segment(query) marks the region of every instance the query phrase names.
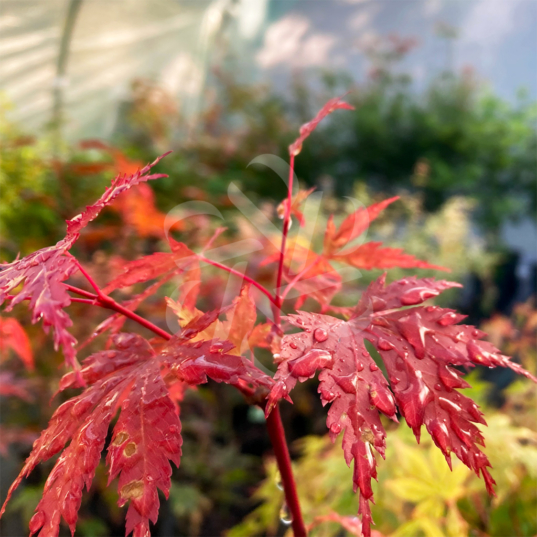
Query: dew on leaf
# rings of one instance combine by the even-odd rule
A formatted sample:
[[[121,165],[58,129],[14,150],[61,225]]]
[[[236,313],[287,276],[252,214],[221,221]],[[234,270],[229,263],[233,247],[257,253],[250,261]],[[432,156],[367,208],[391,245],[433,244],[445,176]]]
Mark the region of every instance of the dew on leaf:
[[[342,427],[341,423],[337,422],[335,423],[334,423],[330,426],[330,430],[333,434],[337,434],[336,435],[340,433],[342,429]]]
[[[380,338],[378,342],[378,345],[379,349],[386,351],[388,351],[394,349],[394,345],[388,341],[384,339]]]
[[[314,332],[314,336],[315,340],[319,342],[323,342],[327,340],[328,336],[328,331],[322,328],[316,328]]]
[[[442,315],[436,322],[442,326],[446,326],[451,325],[455,323],[457,319],[457,315],[453,312],[447,312]]]

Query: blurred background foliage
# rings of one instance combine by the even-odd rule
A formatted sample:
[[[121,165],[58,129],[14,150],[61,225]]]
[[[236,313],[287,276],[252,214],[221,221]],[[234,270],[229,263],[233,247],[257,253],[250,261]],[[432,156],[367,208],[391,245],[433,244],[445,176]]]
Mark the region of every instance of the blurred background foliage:
[[[284,187],[268,169],[248,165],[255,156],[268,153],[285,157],[287,144],[294,139],[298,125],[309,119],[326,99],[345,92],[357,111],[333,116],[312,135],[297,162],[296,172],[302,187],[316,186],[323,195],[323,211],[317,219],[313,246],[319,248],[328,215],[334,213],[339,220],[351,206],[348,195],[366,205],[395,194],[402,196],[368,232],[371,237],[452,270],[450,278],[467,283],[467,291],[447,293],[444,305],[458,307],[491,334],[491,341],[535,372],[537,315],[532,300],[513,305],[511,253],[499,234],[504,220],[536,216],[536,105],[522,93],[512,104],[483,89],[473,71],[440,73],[423,92],[415,92],[409,75],[398,72],[398,62],[415,44],[410,40],[391,38],[383,47],[367,50],[373,67],[367,80],[359,85],[344,73],[326,72],[314,83],[297,75],[291,93],[282,97],[266,86],[240,83],[232,72],[213,71],[205,99],[207,105],[194,132],[190,132],[173,98],[155,82],[145,79],[133,80],[131,96],[123,102],[111,141],[58,141],[56,124],[40,135],[28,134],[6,119],[7,100],[0,102],[0,254],[6,262],[62,238],[65,221],[98,196],[116,173],[125,173],[173,148],[155,171],[170,174],[115,203],[81,238],[76,253],[100,284],[113,278],[124,260],[167,248],[162,233],[163,216],[181,201],[202,200],[214,204],[224,216],[229,236],[250,237],[254,230],[231,203],[226,190],[233,181],[271,218],[276,219],[276,207],[285,194]],[[427,437],[418,447],[406,426],[389,426],[387,457],[380,464],[374,516],[379,534],[391,536],[529,536],[537,534],[537,434],[534,387],[507,374],[485,371],[471,374],[472,393],[488,415],[487,448],[498,484],[498,498],[487,498],[483,485],[455,460],[453,473]],[[155,535],[220,535],[229,527],[229,536],[283,535],[288,527],[280,520],[282,500],[262,416],[229,388],[212,384],[187,392],[181,407],[184,437],[183,455],[168,502],[163,502]],[[353,518],[358,506],[339,444],[332,445],[325,435],[325,412],[315,395],[314,381],[296,387],[295,404],[282,409],[289,439],[293,442],[297,480],[307,523],[334,512]],[[19,380],[24,377],[32,398],[2,397],[3,432],[11,430],[12,446],[5,446],[0,487],[3,494],[29,451],[30,438],[44,427],[53,410],[47,405],[57,386],[61,357],[21,307],[15,313],[31,340],[36,362],[35,370],[25,373],[12,352],[3,348],[2,364]],[[116,505],[117,496],[101,467],[91,490],[84,498],[77,535],[90,536],[121,535],[124,517]],[[2,527],[6,535],[21,535],[38,501],[48,464],[44,464],[18,494]],[[221,222],[200,218],[183,223],[175,233],[191,247],[203,243]],[[83,343],[104,317],[102,313],[74,303],[74,335]],[[173,280],[141,305],[140,312],[159,325],[167,317],[164,299],[175,291]],[[227,282],[207,268],[203,308],[219,300]],[[363,273],[359,282],[348,282],[339,306],[354,303],[363,287],[379,273]],[[319,522],[311,535],[341,536],[349,532],[336,522]],[[262,282],[272,275],[254,255],[248,269]],[[394,280],[409,271],[393,270],[389,277]],[[92,341],[84,352],[97,348]]]

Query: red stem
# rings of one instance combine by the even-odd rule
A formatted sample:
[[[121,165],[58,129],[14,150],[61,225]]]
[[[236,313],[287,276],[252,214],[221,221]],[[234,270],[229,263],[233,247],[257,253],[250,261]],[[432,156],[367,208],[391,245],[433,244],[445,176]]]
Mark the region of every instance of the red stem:
[[[307,537],[307,531],[303,520],[295,482],[292,470],[291,461],[286,441],[278,405],[277,404],[267,418],[267,429],[273,448],[281,478],[287,505],[292,518],[292,525],[294,537]]]
[[[94,289],[99,297],[104,296],[105,296],[97,284],[89,274],[82,266],[76,258],[74,258],[74,261],[81,273],[82,273],[89,283]]]
[[[87,298],[91,298],[95,299],[99,298],[95,294],[64,283],[64,284],[68,289],[70,291],[85,297]]]
[[[89,297],[94,299],[90,303],[113,310],[120,313],[155,333],[166,340],[170,340],[172,336],[164,330],[158,327],[149,321],[126,308],[118,303],[113,299],[103,293],[97,284],[89,274],[85,271],[77,260],[75,260],[78,267],[81,272],[95,290],[97,294],[96,295],[72,286],[68,286],[69,290],[78,294]],[[82,299],[73,299],[76,301],[80,301]]]
[[[241,278],[242,278],[254,286],[267,296],[271,302],[275,305],[277,305],[276,298],[263,286],[254,280],[250,277],[232,268],[215,261],[209,259],[199,254],[199,258],[203,261],[211,265],[224,270]]]
[[[312,268],[321,261],[321,256],[318,256],[311,264],[307,266],[295,276],[291,282],[287,286],[281,296],[282,303],[286,297],[289,292],[300,279]]]
[[[98,301],[98,298],[97,300],[93,299],[80,298],[76,297],[71,297],[70,300],[71,302],[88,304],[89,305],[94,305],[102,307],[108,307]]]
[[[288,187],[287,203],[285,209],[285,213],[282,232],[282,237],[276,284],[276,299],[278,308],[281,308],[282,303],[282,299],[279,294],[283,275],[283,268],[286,245],[287,237],[289,229],[289,223],[291,214],[292,194],[294,171],[294,155],[290,154],[290,163]]]

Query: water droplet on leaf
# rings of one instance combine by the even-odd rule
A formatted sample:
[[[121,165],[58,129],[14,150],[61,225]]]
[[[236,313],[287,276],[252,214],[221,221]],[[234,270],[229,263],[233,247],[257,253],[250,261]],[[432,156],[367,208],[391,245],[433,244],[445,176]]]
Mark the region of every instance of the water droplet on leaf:
[[[380,340],[379,338],[378,345],[379,349],[386,351],[394,349],[394,345],[388,341],[381,338]]]
[[[322,342],[326,341],[328,337],[328,333],[325,329],[321,328],[317,328],[314,332],[314,337],[318,342]]]

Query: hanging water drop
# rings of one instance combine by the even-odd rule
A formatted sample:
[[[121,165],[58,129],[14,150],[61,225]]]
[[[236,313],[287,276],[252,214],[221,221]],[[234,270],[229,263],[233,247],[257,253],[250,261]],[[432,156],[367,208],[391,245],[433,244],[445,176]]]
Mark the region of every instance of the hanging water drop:
[[[293,521],[293,518],[286,502],[285,501],[281,508],[279,514],[281,522],[286,525],[290,525]]]
[[[370,364],[370,370],[371,372],[375,372],[375,371],[379,370],[379,368],[375,363],[371,363],[373,364]]]

